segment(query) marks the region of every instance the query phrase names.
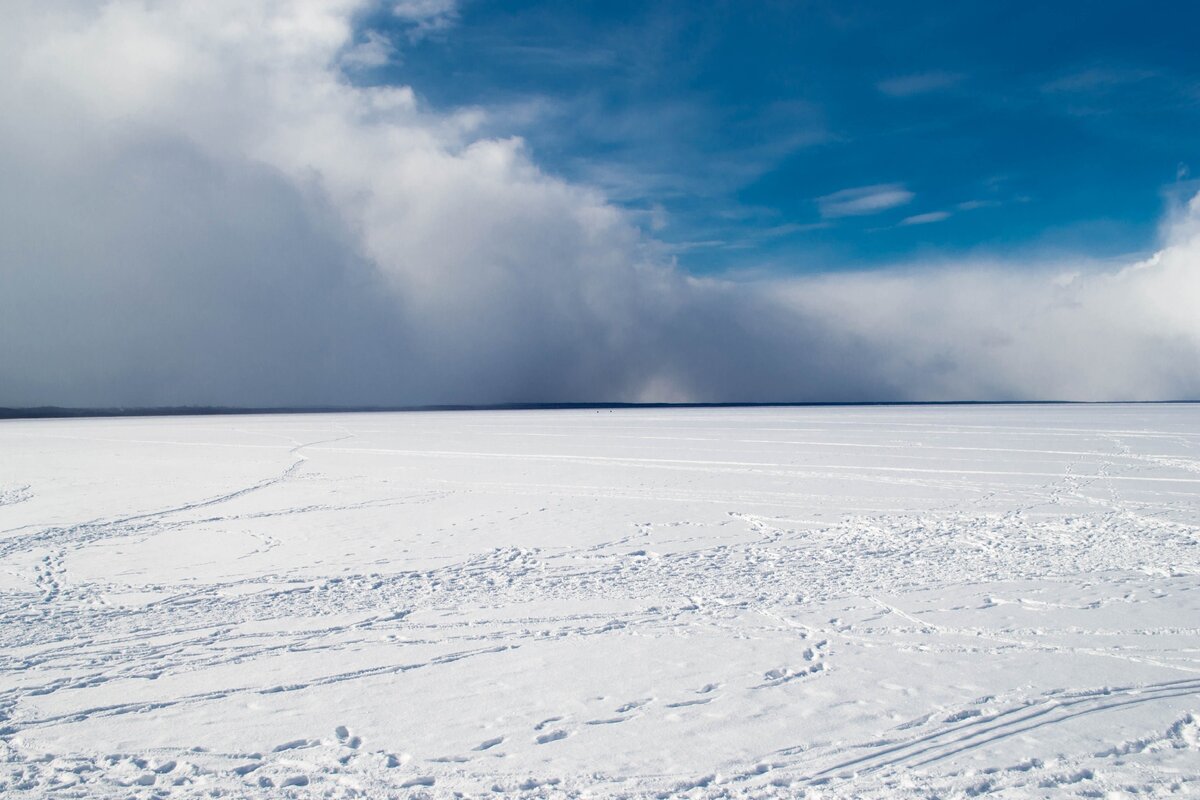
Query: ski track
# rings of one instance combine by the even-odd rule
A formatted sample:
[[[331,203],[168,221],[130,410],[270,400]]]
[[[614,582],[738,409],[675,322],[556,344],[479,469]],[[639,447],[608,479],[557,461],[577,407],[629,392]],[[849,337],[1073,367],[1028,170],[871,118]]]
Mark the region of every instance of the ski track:
[[[482,412],[121,420],[10,421],[0,429],[0,795],[16,797],[270,797],[489,796],[750,797],[1187,796],[1200,788],[1200,406],[1116,405]]]

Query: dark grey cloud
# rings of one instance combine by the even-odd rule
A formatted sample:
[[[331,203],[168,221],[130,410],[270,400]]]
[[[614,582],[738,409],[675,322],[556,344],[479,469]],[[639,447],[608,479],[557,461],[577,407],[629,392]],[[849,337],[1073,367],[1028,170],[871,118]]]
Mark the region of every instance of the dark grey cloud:
[[[0,164],[6,178],[0,254],[4,280],[0,309],[4,403],[17,405],[51,402],[67,404],[274,403],[352,402],[367,392],[396,392],[401,386],[398,369],[408,357],[400,311],[386,299],[377,272],[359,257],[316,191],[306,193],[270,169],[257,164],[218,164],[178,139],[134,136],[110,148],[105,159],[68,161],[56,175],[6,154]]]

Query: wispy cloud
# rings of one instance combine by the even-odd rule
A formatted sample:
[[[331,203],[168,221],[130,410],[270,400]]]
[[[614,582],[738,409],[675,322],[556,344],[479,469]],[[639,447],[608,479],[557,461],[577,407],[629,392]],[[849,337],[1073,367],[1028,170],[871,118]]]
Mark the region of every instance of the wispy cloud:
[[[415,42],[434,34],[445,31],[454,26],[459,18],[458,0],[399,0],[392,6],[393,16],[409,25],[408,34],[410,40]]]
[[[557,69],[582,69],[611,68],[620,64],[621,54],[617,49],[600,46],[582,47],[574,45],[559,45],[533,44],[509,41],[502,41],[492,45],[493,51],[519,62]]]
[[[762,238],[773,238],[792,235],[792,234],[825,229],[831,227],[831,223],[827,222],[818,222],[814,223],[786,223],[761,230],[756,234]]]
[[[916,196],[902,184],[891,183],[866,186],[846,189],[817,198],[816,202],[821,216],[826,219],[875,214],[907,204]]]
[[[557,158],[547,166],[573,181],[591,186],[628,208],[660,207],[671,216],[671,238],[741,240],[747,237],[746,228],[761,226],[728,224],[730,208],[737,209],[735,193],[771,171],[792,154],[829,140],[820,109],[801,103],[777,103],[746,107],[713,103],[710,98],[687,96],[669,101],[613,103],[601,90],[568,97],[541,95],[486,108],[485,131],[492,135],[522,135],[538,153],[554,153]],[[733,133],[745,144],[730,149],[716,132]]]
[[[1107,67],[1092,67],[1063,75],[1042,85],[1042,91],[1053,93],[1103,93],[1116,89],[1133,85],[1158,76],[1156,70]]]
[[[950,217],[952,213],[945,211],[935,211],[909,216],[900,221],[900,225],[905,226],[919,225],[935,223],[943,221]]]
[[[886,79],[876,84],[876,88],[881,92],[890,96],[900,98],[940,91],[951,88],[961,83],[966,78],[962,73],[935,71],[901,76]]]

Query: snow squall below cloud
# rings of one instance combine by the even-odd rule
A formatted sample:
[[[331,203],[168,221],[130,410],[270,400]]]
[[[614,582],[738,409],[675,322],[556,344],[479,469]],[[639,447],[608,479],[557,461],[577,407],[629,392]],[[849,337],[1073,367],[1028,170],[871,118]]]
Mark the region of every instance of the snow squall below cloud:
[[[353,86],[340,65],[353,55],[356,2],[58,3],[18,1],[0,36],[0,138],[0,405],[218,404],[267,405],[613,400],[1165,399],[1200,395],[1200,203],[1194,201],[1164,221],[1162,247],[1152,258],[1116,270],[1080,263],[946,263],[861,273],[736,281],[690,276],[603,194],[544,173],[520,140],[484,137],[484,111],[426,109],[410,88]]]

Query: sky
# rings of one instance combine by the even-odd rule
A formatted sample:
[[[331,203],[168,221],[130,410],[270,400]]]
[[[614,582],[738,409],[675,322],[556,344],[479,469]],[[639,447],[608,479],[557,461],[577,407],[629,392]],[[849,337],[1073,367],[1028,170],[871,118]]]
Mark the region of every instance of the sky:
[[[522,135],[546,170],[602,188],[611,200],[644,215],[656,237],[683,254],[693,272],[767,266],[789,272],[884,264],[936,248],[1014,250],[1027,246],[1077,248],[1104,258],[1147,249],[1162,209],[1161,193],[1199,157],[1200,64],[1193,35],[1200,10],[1134,3],[640,2],[600,2],[478,2],[461,7],[453,32],[405,43],[403,57],[354,76],[363,83],[409,81],[431,102],[444,107],[483,103],[495,114],[498,131]],[[395,37],[399,22],[383,14],[367,23]]]
[[[0,406],[185,405],[269,406],[642,401],[646,402],[1200,399],[1200,101],[1200,62],[1193,39],[1200,13],[1181,4],[1126,3],[652,2],[501,2],[493,0],[216,0],[204,4],[145,0],[13,0],[0,29]]]

